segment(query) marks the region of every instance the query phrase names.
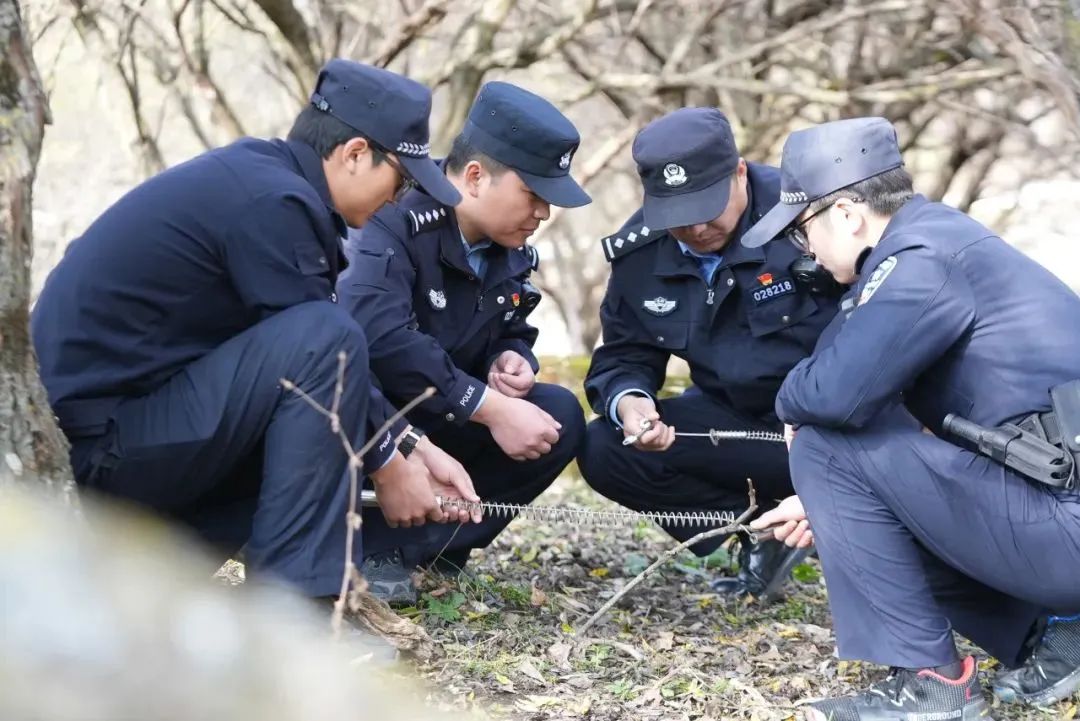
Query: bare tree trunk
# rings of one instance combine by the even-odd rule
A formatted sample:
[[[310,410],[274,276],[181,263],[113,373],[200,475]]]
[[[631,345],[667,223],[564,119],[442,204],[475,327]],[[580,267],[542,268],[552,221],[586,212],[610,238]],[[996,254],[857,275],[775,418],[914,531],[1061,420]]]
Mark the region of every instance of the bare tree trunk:
[[[66,441],[55,423],[38,375],[36,358],[30,340],[28,318],[32,245],[32,187],[49,110],[23,27],[17,0],[0,0],[0,487],[43,483],[49,491],[74,503],[75,497]]]
[[[166,163],[160,147],[144,115],[134,44],[123,39],[115,51],[111,48],[100,23],[96,6],[86,0],[70,0],[74,13],[73,19],[74,27],[88,49],[98,53],[113,70],[124,87],[130,104],[137,137],[135,144],[142,172],[146,177],[164,170]],[[127,31],[124,37],[129,37],[135,18],[129,14],[127,18]]]
[[[313,51],[311,31],[297,7],[289,0],[255,0],[257,4],[276,27],[291,49],[299,63],[299,76],[314,78],[318,71],[320,64]]]
[[[482,84],[485,70],[478,66],[477,59],[492,53],[496,36],[518,0],[493,0],[483,4],[467,23],[455,47],[460,49],[447,60],[447,68],[443,72],[448,82],[449,92],[447,98],[447,104],[442,123],[433,133],[431,145],[440,152],[448,151],[454,138],[462,129],[476,95]],[[428,82],[434,87],[438,82]]]

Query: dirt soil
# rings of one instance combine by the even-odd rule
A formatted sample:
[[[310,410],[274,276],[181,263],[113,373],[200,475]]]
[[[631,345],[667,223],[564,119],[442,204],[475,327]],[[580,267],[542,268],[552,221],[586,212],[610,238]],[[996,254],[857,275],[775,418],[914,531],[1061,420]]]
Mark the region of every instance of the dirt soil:
[[[764,607],[755,601],[726,601],[709,590],[708,579],[731,570],[726,547],[704,560],[685,552],[636,588],[582,638],[574,632],[602,603],[675,543],[648,524],[619,528],[574,528],[518,519],[484,552],[474,552],[468,576],[453,580],[428,574],[419,577],[423,596],[417,607],[398,610],[423,625],[444,650],[444,657],[418,668],[429,682],[436,705],[500,719],[753,719],[761,721],[798,718],[800,700],[855,691],[882,676],[882,669],[836,659],[825,587],[816,559],[798,568],[786,598]],[[537,504],[573,504],[601,508],[615,507],[591,493],[579,479],[562,478]],[[1043,711],[995,705],[991,715],[999,721],[1075,718],[1078,710],[1076,698]],[[995,672],[997,663],[969,645],[965,650],[976,652],[986,676]]]

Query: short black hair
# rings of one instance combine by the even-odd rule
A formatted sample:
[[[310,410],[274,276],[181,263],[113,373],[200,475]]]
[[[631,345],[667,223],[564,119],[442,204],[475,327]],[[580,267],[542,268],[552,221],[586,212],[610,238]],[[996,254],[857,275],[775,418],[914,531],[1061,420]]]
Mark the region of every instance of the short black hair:
[[[902,167],[897,167],[831,193],[810,203],[809,208],[811,214],[818,212],[842,198],[856,199],[866,203],[871,211],[880,216],[891,217],[914,196],[913,181],[909,173]]]
[[[321,111],[313,105],[309,104],[300,112],[288,134],[287,139],[309,145],[325,161],[337,147],[355,138],[364,138],[372,148],[374,165],[380,165],[385,159],[385,149],[362,133],[329,113]]]
[[[510,169],[506,165],[494,159],[478,150],[464,139],[463,135],[458,135],[453,141],[451,150],[445,161],[447,173],[460,173],[469,162],[477,161],[494,176],[498,176]]]

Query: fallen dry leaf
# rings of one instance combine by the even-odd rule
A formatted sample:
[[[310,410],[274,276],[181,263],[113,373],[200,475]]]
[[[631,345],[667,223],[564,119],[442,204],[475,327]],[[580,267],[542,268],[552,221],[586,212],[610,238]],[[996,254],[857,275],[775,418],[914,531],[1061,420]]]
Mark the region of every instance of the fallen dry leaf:
[[[531,679],[543,685],[547,685],[547,681],[530,659],[525,659],[519,664],[518,668],[519,672]]]

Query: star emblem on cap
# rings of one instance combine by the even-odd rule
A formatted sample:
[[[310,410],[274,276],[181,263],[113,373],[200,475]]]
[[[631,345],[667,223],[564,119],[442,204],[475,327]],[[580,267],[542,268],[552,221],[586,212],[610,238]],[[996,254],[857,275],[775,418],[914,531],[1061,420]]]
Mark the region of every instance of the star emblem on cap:
[[[668,163],[663,170],[665,184],[671,187],[678,187],[684,184],[689,180],[683,167],[675,163]]]
[[[564,170],[569,168],[571,160],[572,151],[569,151],[560,157],[559,163],[559,167]]]

